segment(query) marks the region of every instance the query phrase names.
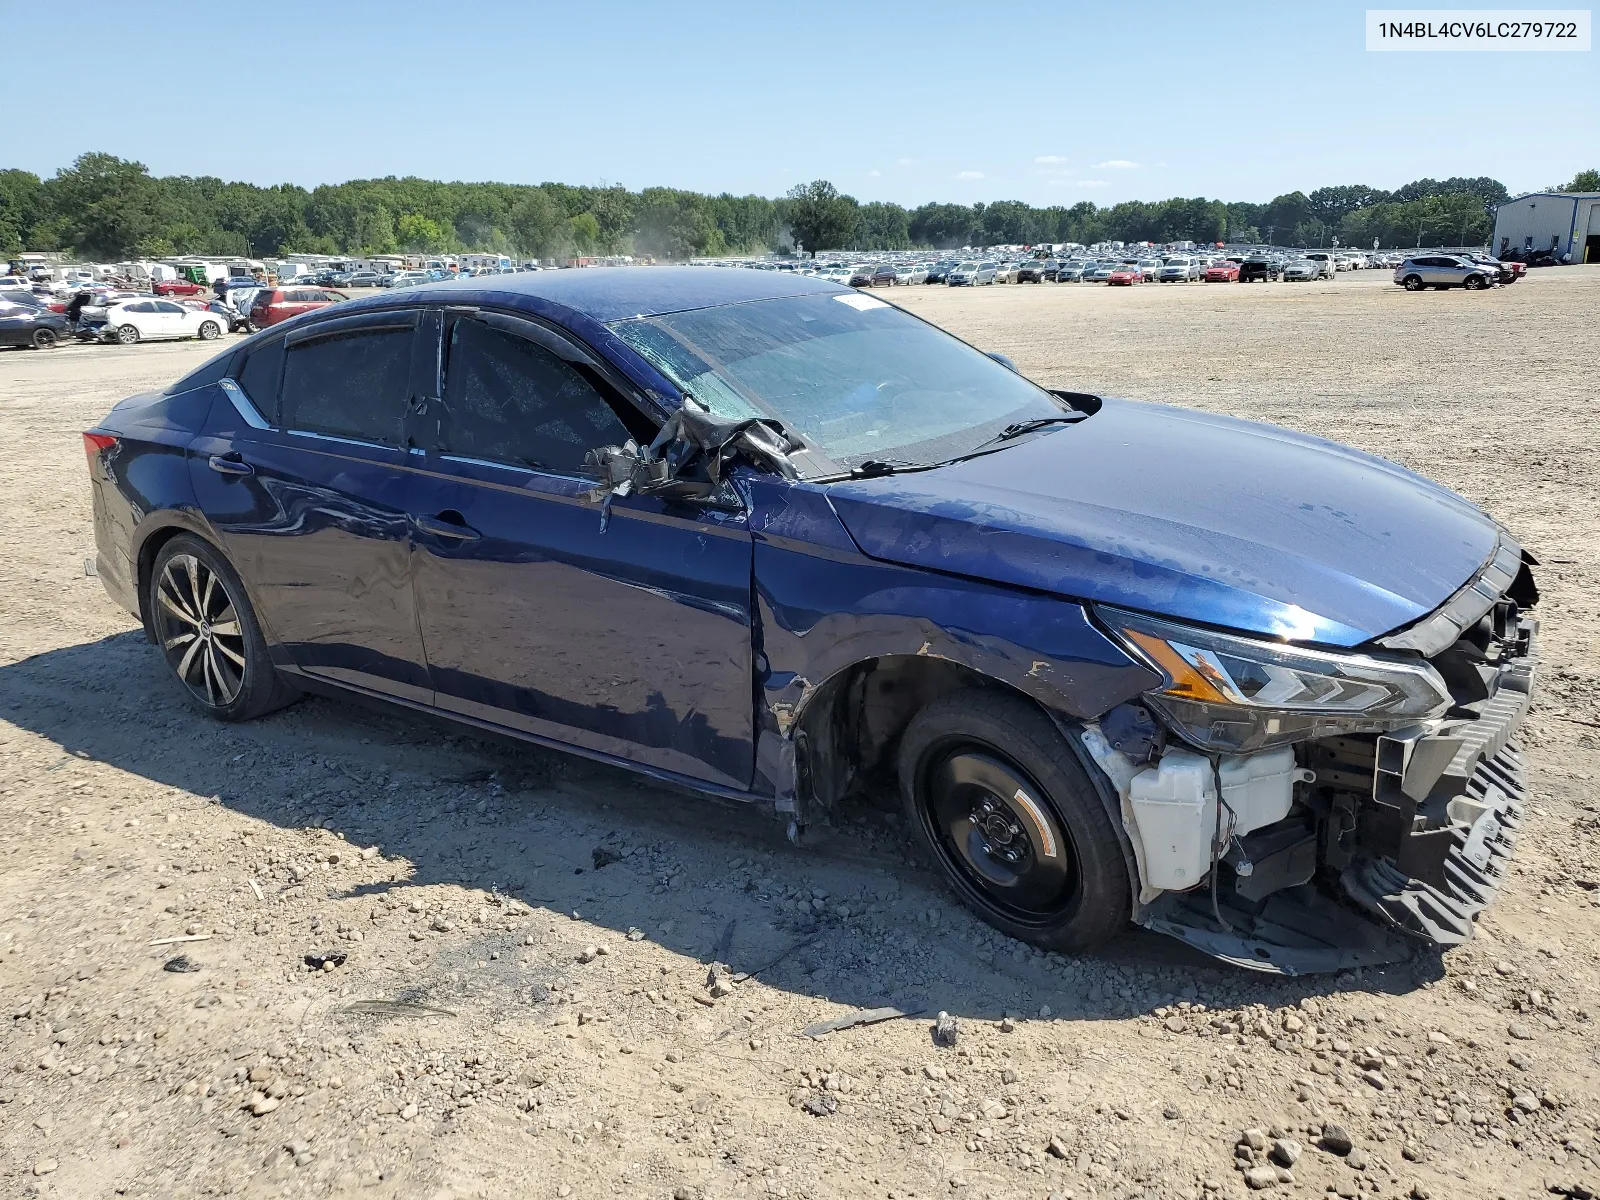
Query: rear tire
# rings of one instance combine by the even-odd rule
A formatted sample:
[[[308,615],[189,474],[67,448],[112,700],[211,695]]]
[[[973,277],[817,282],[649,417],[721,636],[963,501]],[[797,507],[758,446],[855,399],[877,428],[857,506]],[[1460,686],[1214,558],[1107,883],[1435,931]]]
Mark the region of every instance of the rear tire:
[[[198,333],[199,340],[213,340],[220,336],[221,331],[219,326],[216,322],[210,321],[205,321],[199,326]]]
[[[130,324],[125,324],[118,327],[115,332],[115,340],[120,345],[132,345],[139,342],[140,336],[138,329]]]
[[[299,694],[273,667],[265,640],[239,577],[219,551],[198,537],[180,534],[161,547],[152,566],[144,601],[150,627],[189,704],[204,714],[226,722],[246,721],[291,703]]]
[[[1020,696],[968,690],[935,702],[916,714],[902,738],[898,761],[901,796],[906,815],[946,878],[965,903],[996,929],[1041,947],[1073,953],[1090,952],[1121,931],[1131,918],[1130,880],[1119,840],[1093,783],[1066,740],[1046,715]]]
[[[32,348],[43,350],[54,348],[58,343],[58,337],[55,331],[49,328],[40,328],[33,332],[31,342]]]

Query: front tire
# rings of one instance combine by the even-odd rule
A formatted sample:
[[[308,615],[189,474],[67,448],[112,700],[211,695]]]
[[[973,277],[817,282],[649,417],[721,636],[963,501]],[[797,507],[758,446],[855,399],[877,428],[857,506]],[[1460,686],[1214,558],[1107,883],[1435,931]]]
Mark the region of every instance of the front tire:
[[[985,921],[1009,935],[1048,949],[1077,953],[1092,951],[1123,929],[1131,917],[1130,883],[1121,845],[1092,782],[1067,741],[1046,715],[1021,697],[970,690],[936,701],[917,714],[903,736],[898,760],[901,797],[908,818],[955,892]]]
[[[1402,284],[1406,291],[1418,291],[1423,290],[1423,283],[1420,277],[1416,275],[1408,275],[1402,280]]]
[[[219,552],[205,541],[190,535],[179,535],[161,547],[152,567],[145,600],[150,629],[191,705],[214,719],[231,722],[249,720],[295,700],[297,692],[283,680],[271,662],[265,640],[239,577]]]
[[[118,327],[115,332],[115,341],[120,345],[132,345],[138,343],[140,339],[140,334],[137,328],[130,324],[125,324]]]
[[[1464,281],[1467,290],[1482,290],[1488,286],[1488,281],[1484,277],[1476,275],[1471,275]]]

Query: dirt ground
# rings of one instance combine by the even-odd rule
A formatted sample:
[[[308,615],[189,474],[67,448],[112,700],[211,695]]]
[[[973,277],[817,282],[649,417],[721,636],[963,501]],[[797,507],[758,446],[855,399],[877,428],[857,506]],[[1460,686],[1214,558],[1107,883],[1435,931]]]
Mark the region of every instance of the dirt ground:
[[[1486,293],[1401,293],[1381,271],[1301,285],[1014,286],[884,292],[1047,383],[1236,413],[1347,441],[1428,473],[1490,509],[1542,560],[1544,677],[1527,733],[1534,801],[1514,875],[1473,944],[1400,967],[1293,981],[1236,971],[1137,931],[1090,960],[1039,954],[990,932],[955,905],[890,816],[863,811],[797,850],[768,816],[681,794],[538,749],[493,743],[414,716],[313,699],[239,728],[206,723],[184,707],[153,650],[84,569],[93,546],[80,433],[125,393],[163,386],[213,351],[196,343],[0,355],[0,517],[10,531],[0,581],[0,1194],[60,1197],[924,1197],[1240,1197],[1255,1183],[1282,1195],[1465,1198],[1600,1192],[1599,858],[1600,516],[1600,269],[1569,268]],[[923,1014],[808,1039],[807,1024],[880,1004]],[[935,1047],[929,1029],[939,1009],[960,1021],[956,1048]],[[1245,1130],[1293,1167],[1276,1178],[1262,1149],[1235,1156]]]

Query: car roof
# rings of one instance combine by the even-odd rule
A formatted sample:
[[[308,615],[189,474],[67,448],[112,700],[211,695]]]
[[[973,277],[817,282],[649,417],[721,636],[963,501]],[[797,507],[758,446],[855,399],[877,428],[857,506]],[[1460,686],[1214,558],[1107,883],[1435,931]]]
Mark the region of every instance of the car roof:
[[[406,301],[495,303],[536,312],[557,306],[601,324],[637,316],[649,316],[773,298],[844,292],[844,288],[814,276],[746,269],[678,266],[674,267],[602,267],[517,273],[438,282],[405,291]],[[358,299],[342,309],[389,306],[395,301],[387,296]]]

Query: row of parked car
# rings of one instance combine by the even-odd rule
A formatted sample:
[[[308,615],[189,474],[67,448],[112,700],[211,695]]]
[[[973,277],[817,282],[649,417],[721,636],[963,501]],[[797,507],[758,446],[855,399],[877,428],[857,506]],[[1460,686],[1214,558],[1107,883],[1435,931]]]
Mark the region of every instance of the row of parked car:
[[[229,280],[214,297],[201,292],[180,294],[97,285],[83,288],[64,299],[13,277],[0,278],[0,345],[50,349],[67,339],[128,345],[149,341],[195,338],[209,341],[229,332],[250,332],[341,301],[348,297],[334,289],[301,284],[267,287],[253,280]]]
[[[1462,286],[1470,289],[1512,283],[1527,269],[1521,263],[1504,263],[1482,254],[1442,255],[1368,255],[1349,251],[1263,249],[1226,255],[1206,251],[1100,257],[1005,259],[947,259],[925,263],[902,261],[821,266],[810,273],[858,288],[919,284],[978,286],[1002,283],[1101,283],[1117,287],[1151,282],[1170,283],[1293,282],[1335,278],[1339,272],[1393,266],[1396,282],[1408,288]]]

